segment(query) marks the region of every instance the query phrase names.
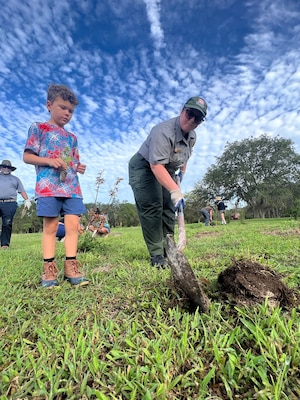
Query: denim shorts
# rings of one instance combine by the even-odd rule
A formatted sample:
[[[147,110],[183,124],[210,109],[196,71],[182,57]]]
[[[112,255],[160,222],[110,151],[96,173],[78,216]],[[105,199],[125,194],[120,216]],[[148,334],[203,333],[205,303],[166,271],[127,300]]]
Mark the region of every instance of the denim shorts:
[[[36,200],[37,217],[55,217],[67,215],[76,215],[80,216],[86,212],[86,209],[81,198],[75,198],[53,197],[41,197]]]

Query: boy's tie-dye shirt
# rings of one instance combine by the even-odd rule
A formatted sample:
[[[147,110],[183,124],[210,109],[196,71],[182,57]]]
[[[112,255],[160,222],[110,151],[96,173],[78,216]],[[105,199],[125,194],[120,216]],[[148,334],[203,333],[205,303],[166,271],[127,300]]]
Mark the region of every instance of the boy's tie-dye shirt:
[[[35,166],[37,175],[35,191],[35,197],[53,197],[82,198],[82,195],[76,168],[79,162],[78,143],[75,135],[58,126],[50,124],[46,122],[42,123],[36,122],[29,127],[28,136],[25,146],[25,150],[30,150],[40,157],[55,158],[60,158],[64,160],[68,166],[66,170],[67,174],[64,182],[61,181],[60,174],[61,170],[46,166]]]

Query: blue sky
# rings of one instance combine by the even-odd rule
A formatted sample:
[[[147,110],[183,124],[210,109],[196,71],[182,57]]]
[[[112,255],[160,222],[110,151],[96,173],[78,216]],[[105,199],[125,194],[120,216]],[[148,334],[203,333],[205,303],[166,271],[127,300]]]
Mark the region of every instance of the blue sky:
[[[54,2],[47,0],[2,0],[0,18],[0,127],[1,143],[0,160],[9,159],[18,168],[14,174],[21,178],[29,195],[33,197],[35,181],[34,167],[23,163],[22,154],[29,126],[35,121],[46,121],[49,116],[45,108],[47,86],[52,82],[67,84],[77,95],[80,102],[71,122],[65,127],[78,136],[81,161],[87,165],[86,173],[80,177],[85,202],[94,202],[96,177],[101,170],[106,183],[100,187],[98,201],[106,203],[109,199],[109,192],[118,178],[124,178],[119,185],[118,200],[134,203],[134,199],[128,182],[127,165],[130,158],[138,149],[153,126],[161,121],[178,115],[184,102],[191,96],[202,95],[208,103],[207,121],[197,129],[198,139],[182,185],[183,192],[189,192],[222,153],[226,143],[266,133],[273,137],[277,135],[290,139],[295,143],[295,150],[300,153],[300,117],[299,113],[300,63],[300,2],[296,0],[253,0],[248,1],[232,0],[98,0],[67,0]]]

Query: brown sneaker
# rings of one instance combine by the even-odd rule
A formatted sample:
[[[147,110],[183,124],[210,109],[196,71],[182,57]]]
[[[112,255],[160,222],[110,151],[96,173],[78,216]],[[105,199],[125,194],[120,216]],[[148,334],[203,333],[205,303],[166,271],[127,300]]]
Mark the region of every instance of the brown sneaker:
[[[88,285],[89,283],[88,279],[84,277],[83,276],[80,271],[79,268],[81,268],[81,264],[78,260],[74,259],[76,260],[66,260],[64,263],[64,279],[68,280],[73,286],[81,286]]]
[[[49,288],[56,286],[60,285],[59,284],[57,280],[58,270],[55,261],[51,261],[53,262],[44,262],[43,268],[44,272],[42,276],[42,287]]]

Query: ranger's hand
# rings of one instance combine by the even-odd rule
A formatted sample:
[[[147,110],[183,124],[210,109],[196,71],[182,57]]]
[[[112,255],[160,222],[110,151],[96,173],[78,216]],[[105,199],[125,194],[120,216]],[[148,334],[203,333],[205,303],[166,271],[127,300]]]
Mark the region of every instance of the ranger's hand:
[[[173,203],[174,207],[174,211],[177,211],[180,207],[184,208],[185,206],[185,201],[182,193],[179,188],[178,190],[173,190],[169,193],[171,194],[171,199]]]

